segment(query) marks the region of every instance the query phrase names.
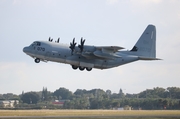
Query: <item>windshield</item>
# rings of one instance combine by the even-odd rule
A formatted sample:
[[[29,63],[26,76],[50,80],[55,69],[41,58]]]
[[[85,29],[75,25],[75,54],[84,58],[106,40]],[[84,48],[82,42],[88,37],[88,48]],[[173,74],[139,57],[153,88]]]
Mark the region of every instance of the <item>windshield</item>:
[[[41,43],[39,42],[34,42],[30,45],[33,46],[41,46]]]

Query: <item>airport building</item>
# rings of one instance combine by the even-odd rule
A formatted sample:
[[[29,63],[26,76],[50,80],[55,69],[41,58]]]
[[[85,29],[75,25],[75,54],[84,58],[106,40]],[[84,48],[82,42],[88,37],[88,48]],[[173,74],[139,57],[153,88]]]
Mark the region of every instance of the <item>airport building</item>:
[[[20,103],[19,102],[18,100],[0,100],[0,107],[5,108],[15,108],[15,105]]]

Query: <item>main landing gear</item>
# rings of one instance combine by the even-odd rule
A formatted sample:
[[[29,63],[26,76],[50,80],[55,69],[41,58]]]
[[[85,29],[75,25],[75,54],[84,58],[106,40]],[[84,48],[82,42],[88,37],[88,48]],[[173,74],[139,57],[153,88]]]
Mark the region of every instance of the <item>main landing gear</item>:
[[[84,67],[78,66],[80,67],[73,65],[72,64],[72,68],[75,70],[79,68],[79,70],[83,71],[85,68],[87,71],[91,71],[93,69],[88,67]]]

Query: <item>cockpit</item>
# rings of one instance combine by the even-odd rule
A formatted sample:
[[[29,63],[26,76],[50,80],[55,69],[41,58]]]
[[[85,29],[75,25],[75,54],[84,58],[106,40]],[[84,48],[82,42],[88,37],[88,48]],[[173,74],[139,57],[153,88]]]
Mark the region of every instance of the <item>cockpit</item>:
[[[41,42],[36,41],[32,43],[31,46],[34,46],[32,47],[37,46],[41,46]]]

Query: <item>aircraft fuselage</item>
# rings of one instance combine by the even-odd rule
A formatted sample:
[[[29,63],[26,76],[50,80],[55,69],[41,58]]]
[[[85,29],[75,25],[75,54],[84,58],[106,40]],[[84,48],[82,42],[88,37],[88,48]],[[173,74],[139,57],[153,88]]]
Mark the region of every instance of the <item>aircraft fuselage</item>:
[[[127,51],[118,51],[125,48],[117,46],[94,46],[84,45],[85,41],[82,37],[79,46],[76,46],[75,37],[73,40],[70,44],[71,45],[67,45],[59,43],[60,38],[55,42],[51,42],[54,40],[50,38],[49,37],[49,41],[37,41],[33,42],[30,46],[26,47],[24,47],[23,52],[35,59],[35,62],[38,63],[41,61],[46,61],[44,62],[50,61],[68,64],[70,64],[74,70],[75,69],[79,68],[81,70],[87,69],[86,70],[91,72],[92,68],[104,69],[116,67],[121,65],[139,60],[160,60],[156,58],[156,29],[154,25],[148,25],[147,27],[137,42],[132,49],[133,50]]]
[[[106,59],[97,57],[92,54],[91,53],[91,52],[95,52],[97,50],[96,47],[92,46],[84,46],[84,51],[81,53],[76,46],[75,50],[76,48],[75,53],[71,54],[71,50],[68,45],[63,44],[59,43],[55,43],[46,41],[36,41],[27,47],[24,47],[23,51],[28,55],[34,58],[36,63],[39,63],[40,61],[41,60],[46,62],[47,61],[51,61],[55,62],[64,63],[72,65],[74,69],[79,68],[82,70],[85,68],[91,70],[92,68],[105,69],[114,67],[131,62],[138,60],[138,58],[137,56],[129,55],[124,54],[120,52],[116,52],[116,55],[121,55],[121,57],[113,57],[110,59]],[[85,52],[89,52],[89,58],[82,55]]]

